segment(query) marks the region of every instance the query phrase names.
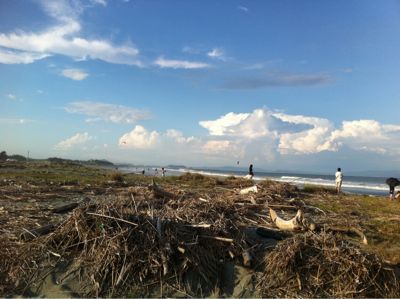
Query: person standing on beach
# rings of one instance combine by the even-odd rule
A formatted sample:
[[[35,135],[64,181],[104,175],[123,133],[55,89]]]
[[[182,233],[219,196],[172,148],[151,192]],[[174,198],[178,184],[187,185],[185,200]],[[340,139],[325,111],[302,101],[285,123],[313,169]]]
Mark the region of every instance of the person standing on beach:
[[[343,175],[341,171],[341,168],[337,168],[337,170],[335,174],[335,179],[336,189],[337,193],[340,193],[341,191],[342,182],[343,178]]]
[[[252,179],[254,175],[253,170],[253,166],[254,165],[250,164],[249,169],[249,174],[251,178]]]
[[[392,177],[386,180],[386,182],[389,186],[389,199],[392,200],[394,199],[394,195],[395,189],[396,186],[400,185],[400,181],[396,178]]]
[[[166,171],[163,166],[161,171],[162,173],[162,177],[165,177],[165,173]]]

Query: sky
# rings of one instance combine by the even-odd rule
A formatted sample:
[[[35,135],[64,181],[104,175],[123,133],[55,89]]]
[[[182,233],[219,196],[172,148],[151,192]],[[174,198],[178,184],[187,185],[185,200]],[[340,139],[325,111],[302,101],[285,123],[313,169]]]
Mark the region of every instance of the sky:
[[[340,166],[344,171],[393,170],[400,168],[400,1],[340,0],[335,1],[287,0],[220,1],[76,0],[0,0],[0,150],[37,158],[58,157],[76,159],[105,159],[115,162],[158,165],[177,164],[191,166],[246,166],[250,164],[268,170],[332,171]]]

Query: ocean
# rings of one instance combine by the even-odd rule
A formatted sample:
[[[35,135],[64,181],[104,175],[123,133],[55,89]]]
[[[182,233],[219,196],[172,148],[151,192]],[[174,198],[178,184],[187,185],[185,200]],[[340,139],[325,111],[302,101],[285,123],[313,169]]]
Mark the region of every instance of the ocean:
[[[258,172],[255,170],[255,175],[253,179],[257,181],[268,179],[281,182],[285,182],[293,184],[301,188],[305,185],[315,185],[333,187],[335,186],[335,182],[334,173],[330,175],[318,174],[290,173],[281,172],[277,173],[271,172]],[[342,188],[343,192],[362,194],[385,196],[389,194],[389,186],[385,183],[386,177],[351,176],[346,176],[346,173],[344,172]],[[246,175],[246,171],[225,170],[194,168],[166,168],[166,175],[180,175],[187,172],[198,173],[203,175],[227,177],[232,176],[242,177]],[[152,175],[161,176],[161,167],[153,167],[145,167],[146,175]],[[140,173],[143,168],[130,168],[120,169],[126,172],[133,172]]]

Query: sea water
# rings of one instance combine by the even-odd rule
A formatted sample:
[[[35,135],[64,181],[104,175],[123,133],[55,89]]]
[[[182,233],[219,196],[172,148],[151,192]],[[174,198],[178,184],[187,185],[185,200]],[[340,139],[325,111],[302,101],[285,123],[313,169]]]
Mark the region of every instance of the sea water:
[[[322,174],[313,174],[282,172],[256,172],[252,180],[259,181],[267,179],[282,182],[290,183],[302,188],[306,185],[314,185],[330,187],[335,187],[335,178],[334,173],[330,175]],[[351,176],[347,176],[344,172],[342,187],[343,192],[373,195],[380,195],[378,196],[388,195],[389,191],[389,186],[385,183],[386,177]],[[246,171],[214,169],[190,168],[165,168],[166,171],[166,175],[180,175],[188,172],[211,176],[230,177],[228,176],[243,177],[248,174]],[[146,175],[152,175],[161,176],[161,167],[144,167],[146,170]],[[131,168],[127,168],[122,171],[129,172],[134,172],[135,169]],[[138,173],[141,171],[135,171]]]
[[[307,185],[314,185],[330,187],[335,187],[335,178],[334,174],[330,175],[322,174],[289,173],[281,172],[277,173],[271,172],[255,172],[254,180],[259,181],[267,179],[281,182],[285,182],[293,184],[301,188]],[[345,192],[375,195],[388,195],[389,191],[389,186],[385,183],[386,177],[349,176],[344,173],[342,186],[342,190]],[[205,175],[216,175],[226,177],[232,176],[243,177],[248,173],[244,171],[227,171],[215,169],[185,168],[178,169],[166,169],[172,174],[181,174],[186,172],[197,173]]]

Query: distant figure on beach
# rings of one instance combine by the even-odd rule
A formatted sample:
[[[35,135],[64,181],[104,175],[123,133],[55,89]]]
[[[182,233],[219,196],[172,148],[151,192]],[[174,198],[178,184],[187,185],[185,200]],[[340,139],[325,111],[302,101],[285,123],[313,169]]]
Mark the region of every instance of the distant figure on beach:
[[[341,188],[343,179],[343,175],[341,171],[341,168],[337,168],[337,170],[335,174],[335,179],[336,189],[337,193],[340,193],[341,192]]]
[[[145,175],[145,170],[143,168],[142,173],[142,175]]]
[[[397,178],[391,177],[386,180],[386,184],[390,185],[389,186],[389,199],[392,200],[394,199],[394,195],[395,187],[399,185],[400,185],[400,181]]]
[[[251,176],[251,180],[252,179],[254,175],[253,170],[253,166],[254,165],[250,164],[249,169],[249,175]]]
[[[163,166],[161,171],[162,173],[162,177],[165,177],[166,170],[164,168]]]

